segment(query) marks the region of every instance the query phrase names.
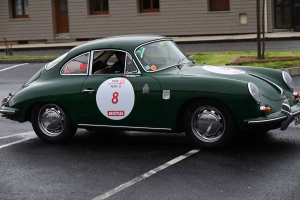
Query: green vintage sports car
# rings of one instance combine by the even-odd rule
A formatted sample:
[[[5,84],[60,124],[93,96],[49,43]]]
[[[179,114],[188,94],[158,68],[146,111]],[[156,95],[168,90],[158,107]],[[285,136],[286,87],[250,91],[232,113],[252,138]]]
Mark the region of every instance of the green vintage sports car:
[[[232,138],[235,132],[265,132],[279,127],[284,131],[293,120],[298,124],[300,112],[299,93],[293,91],[293,80],[288,73],[271,69],[251,67],[219,67],[207,65],[197,65],[187,57],[170,38],[148,35],[130,35],[126,36],[112,37],[96,40],[74,48],[65,54],[47,64],[29,79],[19,91],[3,99],[0,111],[5,118],[21,122],[30,121],[38,137],[46,142],[55,143],[63,142],[71,138],[75,133],[77,128],[95,129],[100,128],[111,128],[125,130],[145,130],[179,132],[185,132],[199,148],[220,148],[227,144]]]

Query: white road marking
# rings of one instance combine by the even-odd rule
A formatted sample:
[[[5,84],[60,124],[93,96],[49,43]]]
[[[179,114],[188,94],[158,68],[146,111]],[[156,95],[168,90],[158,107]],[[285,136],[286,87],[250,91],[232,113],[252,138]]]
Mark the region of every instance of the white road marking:
[[[9,138],[17,136],[20,136],[24,138],[22,139],[21,139],[17,141],[16,141],[3,145],[0,146],[0,149],[16,144],[23,142],[27,140],[32,139],[36,137],[37,137],[35,133],[35,132],[32,131],[30,132],[21,133],[7,136],[0,137],[0,141],[2,139]]]
[[[162,165],[143,174],[121,185],[99,196],[94,198],[93,200],[102,200],[107,198],[129,187],[153,175],[162,170],[167,168],[184,159],[200,151],[199,149],[195,149],[190,151],[185,154],[178,157]]]
[[[28,64],[30,63],[22,63],[24,64],[20,64],[9,67],[5,68],[0,70],[0,72],[10,69],[24,65]]]

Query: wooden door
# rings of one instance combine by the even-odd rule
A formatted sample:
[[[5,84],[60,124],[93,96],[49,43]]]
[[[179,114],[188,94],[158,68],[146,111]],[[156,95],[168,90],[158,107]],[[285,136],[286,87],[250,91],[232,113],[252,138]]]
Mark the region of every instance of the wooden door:
[[[55,4],[56,20],[56,27],[57,33],[69,33],[69,26],[68,9],[68,0],[55,0]]]

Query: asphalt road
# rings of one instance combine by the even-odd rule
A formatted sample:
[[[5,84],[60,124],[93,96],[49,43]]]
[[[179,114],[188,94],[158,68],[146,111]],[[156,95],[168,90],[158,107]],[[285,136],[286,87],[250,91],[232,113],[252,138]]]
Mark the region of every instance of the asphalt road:
[[[180,48],[185,52],[213,52],[234,51],[256,51],[257,49],[257,43],[255,42],[233,42],[215,43],[211,42],[213,43],[206,43],[184,44],[179,44]],[[287,40],[285,41],[266,41],[266,51],[300,51],[300,40]],[[39,50],[34,50],[18,51],[14,51],[14,55],[39,55],[43,56],[50,55],[54,55],[56,56],[61,55],[71,49],[69,48],[65,48],[67,49],[61,49]],[[4,56],[4,52],[0,52],[0,56]]]
[[[196,149],[189,142],[184,134],[136,132],[119,132],[97,131],[90,132],[80,129],[69,143],[57,145],[45,144],[34,135],[30,123],[19,124],[0,117],[0,199],[90,199],[112,194],[108,199],[268,199],[300,199],[300,143],[299,126],[292,125],[284,132],[274,130],[262,135],[252,134],[238,137],[225,149],[218,151],[196,151],[191,155],[187,157],[186,153]],[[29,64],[5,70],[4,69],[14,65],[0,65],[0,96],[3,97],[11,91],[17,91],[26,80],[44,64]],[[300,91],[300,77],[294,77],[296,90]]]

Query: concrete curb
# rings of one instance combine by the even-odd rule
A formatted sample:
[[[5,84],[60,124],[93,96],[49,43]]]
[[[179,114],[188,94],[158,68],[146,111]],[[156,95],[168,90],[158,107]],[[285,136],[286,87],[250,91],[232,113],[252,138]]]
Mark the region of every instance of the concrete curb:
[[[293,68],[285,68],[280,70],[288,72],[291,76],[295,76],[300,75],[300,67],[297,67]]]
[[[190,36],[174,37],[170,37],[178,44],[194,44],[217,43],[223,43],[246,42],[256,42],[257,38],[256,34],[243,34],[239,35],[222,35],[200,36]],[[64,49],[70,49],[79,45],[86,43],[91,41],[78,41],[74,42],[61,43],[37,44],[31,44],[17,45],[13,45],[13,51],[20,51],[41,50]],[[267,33],[265,40],[268,41],[281,41],[300,40],[300,33],[296,32],[277,32],[273,33]],[[5,48],[4,46],[0,46],[0,50],[4,50]]]

